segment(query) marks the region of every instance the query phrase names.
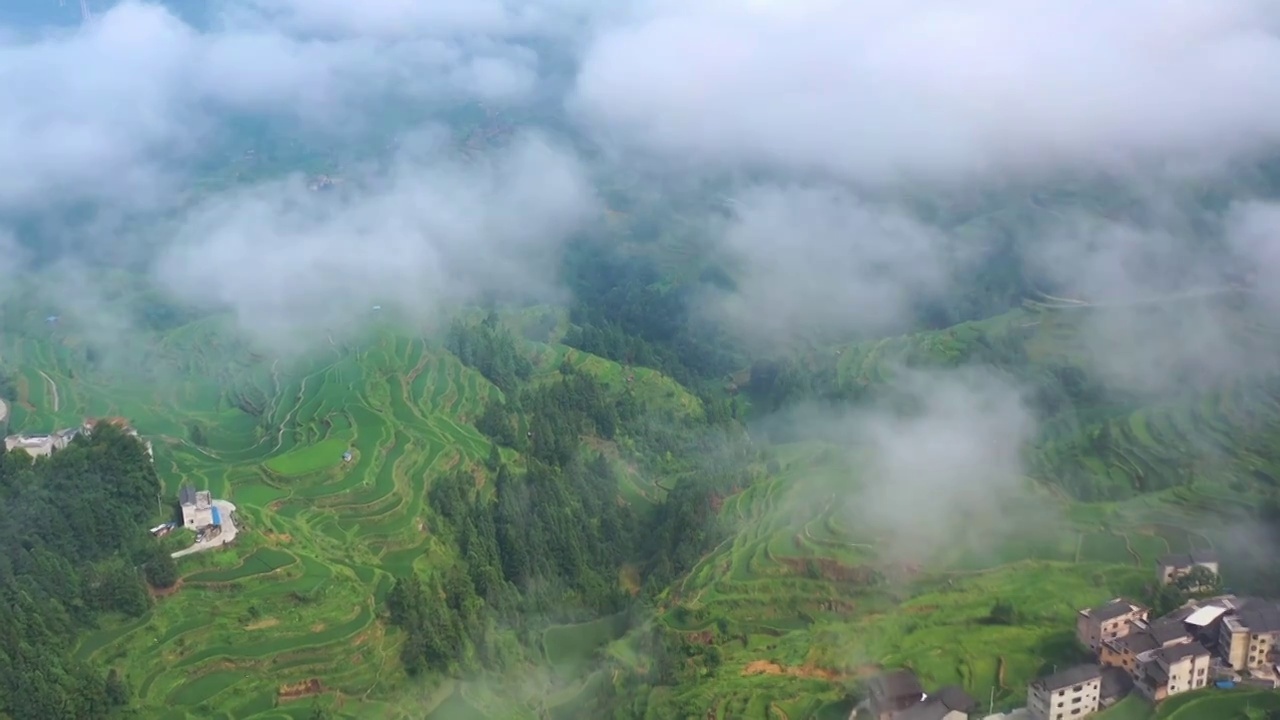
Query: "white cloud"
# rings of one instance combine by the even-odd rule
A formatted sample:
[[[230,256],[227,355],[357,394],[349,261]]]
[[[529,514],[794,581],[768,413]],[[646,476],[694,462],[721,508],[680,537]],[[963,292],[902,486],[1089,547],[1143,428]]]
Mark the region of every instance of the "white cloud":
[[[970,550],[988,550],[1004,540],[1013,526],[1002,513],[1008,504],[1024,502],[1023,452],[1035,432],[1035,422],[1019,391],[997,375],[975,370],[927,373],[897,369],[895,389],[904,408],[881,408],[849,417],[840,424],[868,450],[857,466],[858,488],[845,500],[858,528],[882,538],[881,552],[896,560],[926,561],[968,542]]]
[[[722,230],[723,259],[733,268],[737,289],[721,298],[717,306],[745,335],[768,344],[799,338],[815,330],[840,333],[888,331],[908,317],[912,304],[946,288],[953,270],[974,247],[963,248],[938,231],[893,208],[866,205],[843,189],[832,186],[756,186],[735,197],[735,216]]]
[[[553,293],[555,251],[567,235],[592,218],[594,197],[574,156],[538,137],[525,135],[500,154],[475,163],[463,163],[450,155],[447,145],[408,146],[390,174],[351,179],[331,192],[310,191],[299,177],[245,188],[203,201],[182,220],[174,245],[161,256],[155,270],[162,283],[183,300],[233,309],[240,323],[261,343],[281,352],[299,347],[329,332],[342,333],[371,317],[371,305],[382,305],[385,312],[423,324],[449,303],[473,301],[483,292]]]
[[[229,16],[242,19],[255,18],[296,31],[334,36],[353,35],[376,37],[432,36],[447,37],[487,36],[508,38],[518,36],[562,36],[564,31],[598,11],[597,4],[584,0],[369,0],[358,2],[346,0],[235,0]]]
[[[1208,167],[1280,143],[1280,5],[1268,0],[1225,0],[1209,3],[1186,0],[972,0],[962,3],[940,0],[846,2],[746,3],[735,0],[654,0],[599,33],[584,60],[572,106],[603,135],[651,151],[733,167],[756,166],[793,171],[816,171],[863,183],[933,180],[958,181],[1050,169],[1125,169],[1136,163]]]
[[[341,132],[376,122],[398,103],[416,105],[474,99],[515,103],[531,95],[538,79],[538,56],[527,48],[479,34],[460,39],[444,33],[405,32],[392,36],[362,34],[363,27],[349,24],[340,36],[308,37],[244,14],[242,0],[228,4],[223,22],[208,30],[189,25],[161,5],[125,0],[82,28],[31,35],[0,34],[0,211],[82,199],[103,199],[122,205],[153,199],[176,186],[173,174],[184,167],[184,161],[208,150],[213,132],[232,114],[281,117],[299,131]],[[359,3],[362,12],[372,18],[395,3]]]

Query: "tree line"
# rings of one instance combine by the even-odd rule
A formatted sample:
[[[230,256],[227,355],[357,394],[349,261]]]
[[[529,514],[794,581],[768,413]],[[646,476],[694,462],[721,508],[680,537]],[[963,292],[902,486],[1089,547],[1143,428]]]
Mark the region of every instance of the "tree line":
[[[114,671],[106,672],[71,656],[77,633],[94,626],[104,612],[136,617],[146,612],[151,602],[145,585],[168,586],[177,581],[174,563],[145,528],[161,486],[142,443],[106,423],[51,456],[33,461],[25,452],[0,453],[0,503],[6,516],[0,526],[0,717],[46,719],[107,717],[126,709],[131,699],[126,680]]]

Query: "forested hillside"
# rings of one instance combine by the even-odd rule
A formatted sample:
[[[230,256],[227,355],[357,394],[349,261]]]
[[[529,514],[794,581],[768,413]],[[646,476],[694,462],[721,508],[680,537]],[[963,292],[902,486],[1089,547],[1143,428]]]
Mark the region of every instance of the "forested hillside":
[[[21,450],[0,455],[0,501],[4,508],[4,522],[0,524],[0,694],[0,714],[15,718],[94,718],[130,716],[133,691],[117,670],[75,659],[72,652],[77,634],[96,627],[102,617],[141,617],[152,605],[146,588],[172,586],[177,576],[173,561],[146,530],[148,520],[154,519],[160,488],[156,473],[140,441],[105,423],[47,459],[33,461]]]

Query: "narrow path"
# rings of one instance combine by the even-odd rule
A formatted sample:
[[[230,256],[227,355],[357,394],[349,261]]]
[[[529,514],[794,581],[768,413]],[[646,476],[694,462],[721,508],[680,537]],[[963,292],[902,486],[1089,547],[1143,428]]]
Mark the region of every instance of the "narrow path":
[[[60,407],[59,392],[55,381],[42,370],[36,371],[46,380],[51,390],[53,405],[53,412],[58,412]]]
[[[1041,307],[1056,309],[1109,308],[1116,308],[1163,304],[1182,300],[1204,298],[1230,294],[1253,294],[1252,289],[1236,286],[1226,286],[1224,287],[1201,288],[1151,297],[1128,300],[1095,302],[1053,297],[1044,293],[1039,293],[1043,297],[1052,299],[1057,302],[1040,302]]]

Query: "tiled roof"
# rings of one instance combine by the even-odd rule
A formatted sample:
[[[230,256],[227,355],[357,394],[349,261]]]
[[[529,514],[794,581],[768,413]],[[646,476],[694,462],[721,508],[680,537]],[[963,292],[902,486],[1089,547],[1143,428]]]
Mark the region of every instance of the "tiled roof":
[[[1095,664],[1087,664],[1072,667],[1045,677],[1039,678],[1032,682],[1032,686],[1049,691],[1053,691],[1100,678],[1100,667]]]
[[[1188,636],[1188,634],[1181,620],[1177,620],[1169,618],[1163,618],[1150,624],[1149,631],[1155,640],[1160,645],[1164,645],[1174,640]]]
[[[966,713],[973,711],[978,703],[958,685],[950,685],[938,689],[930,698],[938,700],[949,709]]]
[[[1280,608],[1271,603],[1261,602],[1251,602],[1237,612],[1234,619],[1241,625],[1256,633],[1263,633],[1280,631]]]
[[[1125,615],[1133,610],[1136,604],[1130,602],[1122,598],[1117,598],[1099,607],[1087,609],[1086,613],[1091,617],[1104,621]]]
[[[1155,655],[1168,664],[1172,664],[1190,656],[1208,655],[1209,651],[1197,642],[1190,642],[1169,646],[1156,651]]]
[[[1215,563],[1219,561],[1218,556],[1215,552],[1211,551],[1198,550],[1187,553],[1175,553],[1165,555],[1159,558],[1158,562],[1161,566],[1182,567],[1189,567],[1203,563]]]
[[[871,679],[868,684],[872,695],[882,698],[902,698],[914,695],[918,697],[925,693],[914,673],[908,670],[897,670]]]
[[[1127,649],[1132,653],[1136,655],[1147,651],[1156,649],[1160,645],[1150,633],[1144,630],[1142,631],[1132,632],[1113,641],[1113,644],[1119,647]]]

